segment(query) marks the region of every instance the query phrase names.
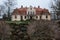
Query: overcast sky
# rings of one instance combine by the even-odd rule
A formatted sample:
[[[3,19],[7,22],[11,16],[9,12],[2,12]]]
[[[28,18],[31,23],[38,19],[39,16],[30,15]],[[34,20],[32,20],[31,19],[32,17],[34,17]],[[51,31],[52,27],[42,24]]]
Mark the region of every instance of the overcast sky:
[[[17,0],[17,5],[18,3],[17,7],[20,7],[21,5],[25,6],[29,6],[32,5],[33,7],[36,6],[37,8],[38,4],[41,8],[45,8],[49,9],[50,4],[51,0]],[[3,1],[5,0],[0,0],[0,4],[3,4]]]
[[[19,0],[21,1],[18,0],[18,5],[20,6],[21,5],[28,6],[32,5],[33,6],[38,6],[39,4],[39,6],[44,8],[48,8],[51,0]]]

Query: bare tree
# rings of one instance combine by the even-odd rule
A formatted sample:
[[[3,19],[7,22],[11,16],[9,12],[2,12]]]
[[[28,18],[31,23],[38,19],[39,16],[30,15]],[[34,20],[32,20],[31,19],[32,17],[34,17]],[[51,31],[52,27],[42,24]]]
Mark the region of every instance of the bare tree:
[[[39,20],[41,21],[33,21],[33,22],[29,24],[28,29],[27,31],[29,35],[32,40],[53,40],[55,37],[54,38],[55,34],[54,36],[55,32],[55,27],[56,29],[57,25],[55,22],[49,21],[43,21]]]
[[[8,0],[5,2],[4,3],[8,10],[7,11],[9,20],[10,18],[11,12],[14,7],[16,4],[16,0]]]
[[[10,26],[9,25],[4,22],[6,21],[0,21],[0,40],[9,40],[10,38]]]
[[[52,3],[51,9],[52,8],[54,13],[57,15],[57,19],[60,19],[60,0],[54,0]]]
[[[4,5],[0,5],[0,16],[4,16],[2,15],[6,12],[4,12],[5,10],[5,6]]]

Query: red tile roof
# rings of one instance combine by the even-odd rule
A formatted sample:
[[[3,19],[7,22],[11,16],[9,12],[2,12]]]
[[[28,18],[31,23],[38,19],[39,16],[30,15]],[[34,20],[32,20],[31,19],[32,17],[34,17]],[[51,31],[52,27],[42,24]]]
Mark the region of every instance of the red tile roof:
[[[17,9],[17,8],[14,10],[12,14],[16,14],[23,15],[27,15],[27,10],[28,8],[26,6],[25,8],[21,8]],[[36,11],[36,15],[42,14],[46,13],[50,15],[49,11],[48,10],[48,9],[36,8],[35,6],[34,8]]]

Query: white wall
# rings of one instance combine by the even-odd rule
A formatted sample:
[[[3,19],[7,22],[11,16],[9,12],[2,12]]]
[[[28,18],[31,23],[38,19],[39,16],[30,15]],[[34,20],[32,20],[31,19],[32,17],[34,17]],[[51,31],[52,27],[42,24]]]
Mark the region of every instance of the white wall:
[[[13,16],[12,14],[12,19],[10,20],[15,21],[20,21],[21,19],[20,15],[16,15],[17,17],[16,19],[14,14]]]
[[[42,15],[42,19],[47,20],[51,20],[51,15],[47,15],[48,18],[46,18],[46,15]]]
[[[34,20],[40,20],[40,15],[37,15],[32,18],[36,19]],[[37,19],[36,17],[37,16]]]
[[[20,21],[21,19],[21,16],[20,15],[16,15],[17,17],[16,19],[14,14],[13,16],[12,14],[12,16],[11,20],[14,21]],[[46,15],[43,15],[42,14],[41,19],[46,20],[51,20],[51,15],[47,15],[49,17],[47,18],[46,19]],[[37,15],[32,18],[35,18],[33,19],[40,20],[40,15]],[[23,20],[27,20],[28,18],[29,17],[25,15],[22,15],[23,19],[22,17]],[[38,18],[35,17],[37,16]],[[26,16],[26,18],[24,17]]]
[[[25,19],[25,15],[23,15],[23,20],[27,20],[27,15]]]
[[[45,19],[46,21],[46,15],[42,15],[42,18],[40,19]]]
[[[51,20],[51,15],[48,15],[48,20]]]
[[[32,8],[32,11],[29,7],[27,10],[27,15],[29,11],[30,12],[35,12],[33,13],[36,14],[36,12],[34,8]],[[32,13],[30,13],[30,14],[31,14]]]

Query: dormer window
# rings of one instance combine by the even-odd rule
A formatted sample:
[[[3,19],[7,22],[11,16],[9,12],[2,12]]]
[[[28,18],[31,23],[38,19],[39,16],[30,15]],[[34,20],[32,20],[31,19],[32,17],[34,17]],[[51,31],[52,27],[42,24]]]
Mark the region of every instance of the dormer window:
[[[34,15],[34,11],[28,11],[28,15]]]
[[[33,9],[31,5],[27,12],[27,15],[34,15],[35,14],[35,10],[34,7]]]

